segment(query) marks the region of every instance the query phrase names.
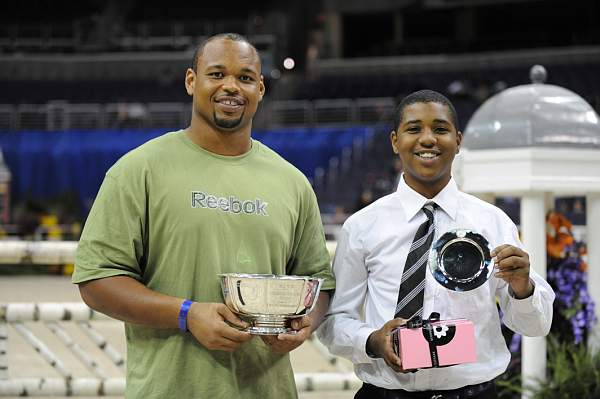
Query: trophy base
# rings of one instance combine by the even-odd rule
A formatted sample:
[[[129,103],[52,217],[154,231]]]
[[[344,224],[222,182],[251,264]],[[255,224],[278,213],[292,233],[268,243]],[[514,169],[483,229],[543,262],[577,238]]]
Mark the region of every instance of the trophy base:
[[[269,327],[262,327],[252,326],[245,329],[244,331],[248,332],[254,335],[268,335],[291,334],[295,334],[298,332],[290,328],[284,327],[277,328]]]
[[[272,320],[274,319],[258,318],[260,319],[241,317],[251,325],[243,330],[254,335],[267,335],[290,334],[295,334],[296,330],[290,328],[289,324],[290,320],[286,319],[282,320],[283,319]]]

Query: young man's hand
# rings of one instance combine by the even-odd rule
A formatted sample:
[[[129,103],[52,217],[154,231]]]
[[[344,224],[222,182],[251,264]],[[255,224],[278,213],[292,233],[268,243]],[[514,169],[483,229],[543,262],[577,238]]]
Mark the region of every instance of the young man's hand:
[[[389,321],[380,329],[372,332],[367,341],[367,350],[377,358],[383,358],[387,365],[397,372],[404,373],[409,371],[403,369],[401,358],[394,352],[392,344],[392,335],[394,330],[406,324],[406,320],[401,318],[397,318]]]
[[[503,244],[494,249],[491,253],[492,257],[495,257],[494,266],[497,270],[495,276],[502,279],[508,283],[513,291],[516,298],[519,299],[528,297],[533,293],[534,287],[529,277],[530,271],[530,267],[529,256],[526,252],[519,248],[508,244]]]

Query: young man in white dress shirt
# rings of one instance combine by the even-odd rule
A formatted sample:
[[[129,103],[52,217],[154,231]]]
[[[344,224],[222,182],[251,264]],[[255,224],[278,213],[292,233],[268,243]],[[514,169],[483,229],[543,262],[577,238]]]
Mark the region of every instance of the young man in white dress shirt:
[[[407,96],[398,106],[394,128],[390,136],[393,150],[402,160],[403,173],[396,192],[382,198],[351,216],[345,223],[339,238],[333,268],[337,286],[327,317],[318,334],[331,352],[349,359],[354,363],[357,375],[364,383],[354,398],[497,398],[493,379],[506,371],[510,356],[501,332],[500,321],[496,306],[497,298],[504,315],[503,322],[514,331],[527,336],[545,336],[551,327],[554,294],[548,283],[531,269],[528,255],[522,248],[516,226],[501,210],[492,205],[460,191],[451,175],[452,162],[460,147],[463,134],[458,130],[456,111],[449,100],[438,92],[423,90]],[[474,322],[477,362],[446,367],[407,371],[402,368],[402,360],[393,352],[390,332],[405,323],[405,319],[395,318],[404,266],[416,232],[427,217],[422,208],[427,203],[435,203],[433,243],[444,233],[454,228],[466,228],[478,232],[490,242],[496,270],[490,279],[473,291],[459,292],[448,289],[437,283],[429,272],[425,273],[420,312],[425,319],[432,312],[439,312],[442,319],[468,318]]]

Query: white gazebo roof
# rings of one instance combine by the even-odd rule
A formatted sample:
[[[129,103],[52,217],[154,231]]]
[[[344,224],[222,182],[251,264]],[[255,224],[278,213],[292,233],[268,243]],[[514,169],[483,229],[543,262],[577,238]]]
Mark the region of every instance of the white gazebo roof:
[[[506,89],[487,100],[475,113],[468,123],[464,133],[461,152],[456,163],[454,173],[463,190],[476,193],[518,194],[531,191],[540,191],[566,195],[580,195],[589,192],[600,192],[600,122],[597,114],[585,100],[568,89],[553,85],[544,84],[545,69],[536,65],[531,72],[533,83]]]

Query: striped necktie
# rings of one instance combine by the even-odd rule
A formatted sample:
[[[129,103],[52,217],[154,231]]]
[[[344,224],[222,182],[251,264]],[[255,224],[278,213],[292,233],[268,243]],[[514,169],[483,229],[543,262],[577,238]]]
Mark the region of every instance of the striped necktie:
[[[426,271],[428,258],[434,235],[434,211],[437,206],[435,203],[428,203],[423,206],[422,210],[428,219],[420,225],[416,233],[409,251],[403,272],[395,314],[395,318],[400,317],[405,319],[409,319],[415,315],[422,316]]]

